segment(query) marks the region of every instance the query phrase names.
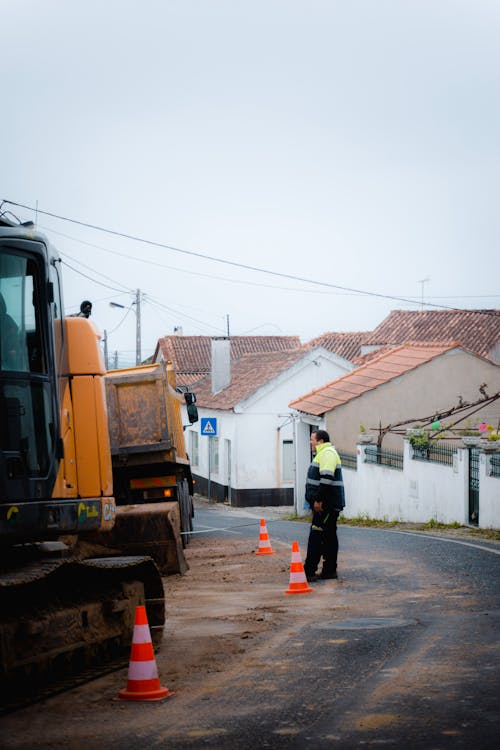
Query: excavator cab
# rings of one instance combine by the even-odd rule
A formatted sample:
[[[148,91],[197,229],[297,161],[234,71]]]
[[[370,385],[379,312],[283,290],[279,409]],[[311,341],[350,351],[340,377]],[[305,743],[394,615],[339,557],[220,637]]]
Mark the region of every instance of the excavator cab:
[[[104,371],[97,360],[100,355],[90,323],[80,318],[71,325],[63,319],[58,256],[44,237],[34,232],[32,226],[10,224],[0,219],[0,546],[55,539],[60,536],[105,528],[111,525],[114,506],[111,482],[111,461],[108,448],[107,460],[109,479],[106,487],[106,458],[102,449],[95,467],[81,463],[81,475],[99,476],[88,492],[76,473],[82,453],[74,436],[73,400],[78,396],[77,379],[92,385],[91,400],[95,403],[94,412],[104,411],[104,395],[100,398],[97,381]],[[89,337],[91,341],[86,350],[96,349],[97,355],[87,357],[86,372],[72,352],[78,352]],[[80,423],[84,422],[89,411],[87,398]],[[110,519],[104,519],[104,507]],[[76,361],[75,374],[70,371]]]
[[[53,396],[57,393],[53,338],[50,334],[50,320],[60,307],[54,299],[54,285],[47,277],[46,248],[38,242],[29,239],[11,238],[7,232],[0,239],[1,252],[0,257],[0,503],[8,499],[11,506],[10,518],[1,518],[1,537],[15,530],[19,518],[13,504],[19,501],[34,503],[43,498],[50,498],[58,470],[59,448],[57,437],[59,433],[59,413],[57,399]]]

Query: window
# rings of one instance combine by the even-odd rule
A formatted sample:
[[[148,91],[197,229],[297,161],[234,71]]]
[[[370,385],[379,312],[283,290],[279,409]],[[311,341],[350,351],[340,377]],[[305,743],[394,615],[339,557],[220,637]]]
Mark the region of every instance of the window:
[[[192,466],[195,467],[199,466],[199,436],[197,432],[193,430],[190,430],[190,448],[189,455],[190,461]]]
[[[33,257],[12,251],[2,249],[0,257],[0,447],[15,467],[7,471],[34,478],[45,477],[49,471],[55,432],[55,420],[42,333],[41,318],[43,305],[40,295],[43,281],[42,270]]]
[[[284,440],[282,444],[282,481],[286,482],[290,482],[294,480],[294,470],[295,466],[294,455],[294,445],[292,440]]]
[[[209,454],[210,473],[213,474],[218,475],[219,471],[219,439],[216,437],[208,437],[209,447],[210,456]]]
[[[35,263],[25,257],[5,252],[0,259],[0,366],[3,371],[32,372],[45,372],[43,359],[40,326],[38,315],[38,287]]]

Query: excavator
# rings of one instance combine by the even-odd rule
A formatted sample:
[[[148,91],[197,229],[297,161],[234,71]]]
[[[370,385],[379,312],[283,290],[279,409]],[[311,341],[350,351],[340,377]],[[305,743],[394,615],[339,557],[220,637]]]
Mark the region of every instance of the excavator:
[[[154,647],[159,649],[165,621],[164,590],[160,571],[151,554],[124,554],[118,539],[106,547],[105,541],[116,526],[117,510],[113,487],[113,464],[106,404],[106,372],[96,327],[85,317],[64,317],[60,257],[50,241],[29,222],[23,224],[0,214],[0,707],[69,676],[91,669],[96,673],[109,662],[129,654],[136,606],[145,604]],[[137,471],[128,470],[132,480],[137,480]]]

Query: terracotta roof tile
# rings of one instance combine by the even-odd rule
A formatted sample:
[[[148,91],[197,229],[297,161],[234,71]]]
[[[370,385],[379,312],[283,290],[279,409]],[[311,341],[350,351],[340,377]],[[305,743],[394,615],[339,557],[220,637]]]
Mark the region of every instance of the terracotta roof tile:
[[[460,342],[434,343],[429,342],[425,343],[418,342],[391,349],[378,357],[335,380],[296,399],[289,404],[290,407],[302,412],[318,416],[369,391],[442,354],[451,349],[461,346]]]
[[[238,359],[231,362],[231,380],[230,385],[217,394],[212,396],[211,387],[211,376],[209,375],[200,380],[193,389],[196,393],[197,405],[201,407],[225,410],[232,409],[237,404],[249,397],[260,388],[279,374],[293,365],[306,355],[305,350],[301,347],[292,350],[280,352],[266,352],[246,354]]]
[[[179,383],[179,376],[191,374],[196,374],[201,377],[211,371],[211,336],[186,336],[172,335],[160,338],[153,356],[153,362],[158,360],[160,350],[165,361],[172,361]],[[285,351],[294,350],[301,347],[300,337],[296,336],[235,336],[230,338],[231,346],[231,360],[237,359],[245,354],[274,351]]]
[[[313,339],[303,346],[310,348],[321,346],[328,350],[349,361],[354,361],[356,357],[359,357],[361,353],[361,345],[370,332],[327,332]]]
[[[369,334],[363,339],[363,345],[396,345],[411,341],[460,341],[464,346],[480,356],[487,357],[500,340],[500,310],[424,310],[418,311],[394,310]]]
[[[385,353],[391,349],[395,348],[396,345],[385,345],[374,349],[352,360],[353,364],[359,366],[368,362],[373,359],[381,355],[379,354]]]

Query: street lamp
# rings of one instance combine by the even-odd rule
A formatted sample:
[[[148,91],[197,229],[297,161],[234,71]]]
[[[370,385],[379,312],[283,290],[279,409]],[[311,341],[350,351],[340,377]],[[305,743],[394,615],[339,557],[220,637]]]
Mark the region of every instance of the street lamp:
[[[140,289],[136,289],[136,298],[132,305],[135,305],[135,309],[131,306],[128,308],[126,306],[116,302],[111,302],[108,304],[112,307],[127,309],[134,309],[136,317],[136,365],[140,365],[142,357],[141,354],[141,321],[140,298],[141,298]]]

